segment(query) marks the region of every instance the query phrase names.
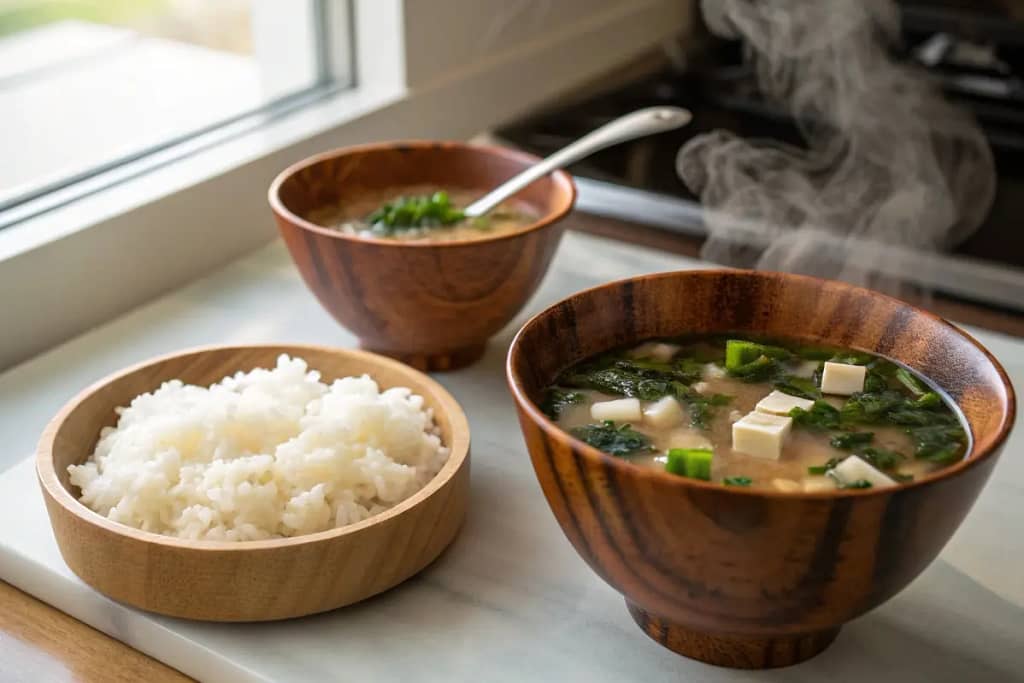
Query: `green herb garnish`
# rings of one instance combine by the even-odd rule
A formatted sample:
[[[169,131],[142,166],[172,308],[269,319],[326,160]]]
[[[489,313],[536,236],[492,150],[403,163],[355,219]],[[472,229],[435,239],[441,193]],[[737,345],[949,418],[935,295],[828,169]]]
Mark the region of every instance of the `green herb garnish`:
[[[865,489],[872,488],[872,483],[864,479],[860,479],[847,483],[837,482],[837,487],[840,489]]]
[[[453,206],[447,193],[442,190],[429,195],[401,197],[386,203],[369,215],[366,220],[373,234],[385,236],[390,236],[402,231],[451,225],[462,221],[465,217],[463,211]]]
[[[723,478],[723,484],[727,486],[734,486],[747,487],[751,485],[753,480],[751,478],[744,476],[732,476]]]
[[[607,420],[599,424],[590,424],[570,430],[573,436],[602,451],[614,456],[625,456],[644,451],[652,450],[649,437],[635,430],[628,423],[617,427],[613,421]]]
[[[666,471],[679,475],[702,480],[711,480],[711,466],[713,455],[713,451],[709,449],[670,449],[667,453],[667,459],[665,467]]]

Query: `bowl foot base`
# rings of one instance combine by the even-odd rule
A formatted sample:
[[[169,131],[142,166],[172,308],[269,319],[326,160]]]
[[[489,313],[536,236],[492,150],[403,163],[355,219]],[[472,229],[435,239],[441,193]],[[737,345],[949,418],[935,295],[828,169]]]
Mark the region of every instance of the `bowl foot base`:
[[[835,639],[839,631],[839,627],[798,635],[781,635],[777,637],[750,637],[699,632],[653,615],[627,600],[627,607],[634,620],[648,636],[675,652],[696,660],[723,667],[749,669],[762,669],[789,666],[809,659],[825,650]]]
[[[379,349],[370,344],[360,342],[361,349],[396,359],[412,367],[422,371],[447,371],[459,369],[473,364],[482,357],[486,349],[486,342],[446,351],[426,353],[412,353]]]

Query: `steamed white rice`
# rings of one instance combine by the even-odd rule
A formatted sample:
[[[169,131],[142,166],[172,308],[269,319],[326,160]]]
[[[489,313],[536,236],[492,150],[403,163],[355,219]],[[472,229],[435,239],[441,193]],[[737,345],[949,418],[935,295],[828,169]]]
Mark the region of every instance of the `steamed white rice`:
[[[136,397],[128,407],[117,408],[119,419],[116,427],[104,429],[94,452],[84,464],[69,467],[71,482],[82,490],[81,502],[112,520],[144,530],[182,538],[241,541],[311,533],[358,522],[391,507],[420,490],[440,469],[450,453],[442,444],[430,410],[407,388],[380,389],[369,376],[343,378],[327,386],[304,360],[281,355],[274,370],[258,369],[228,377],[209,387],[186,385],[177,380],[166,382],[157,391]]]

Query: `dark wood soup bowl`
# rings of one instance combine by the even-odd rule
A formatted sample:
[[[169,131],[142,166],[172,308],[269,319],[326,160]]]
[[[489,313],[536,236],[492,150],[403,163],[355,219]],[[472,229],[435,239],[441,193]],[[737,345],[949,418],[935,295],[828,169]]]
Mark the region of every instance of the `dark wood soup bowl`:
[[[779,667],[806,660],[828,647],[844,623],[876,607],[900,591],[932,562],[967,514],[991,472],[1015,418],[1015,395],[1003,368],[976,340],[942,319],[884,295],[842,283],[786,274],[726,270],[665,273],[611,283],[570,296],[531,319],[513,339],[506,370],[533,467],[554,515],[578,553],[610,585],[624,595],[633,619],[649,636],[678,653],[713,664],[741,668]],[[933,380],[962,410],[974,444],[962,462],[919,480],[892,488],[792,494],[719,485],[677,476],[613,458],[561,431],[537,406],[542,392],[564,368],[595,354],[655,337],[726,332],[789,338],[874,352],[903,363]]]
[[[487,341],[517,314],[542,281],[564,230],[559,222],[571,210],[577,192],[570,176],[561,170],[533,183],[513,198],[527,204],[539,218],[533,224],[513,233],[455,242],[406,242],[349,235],[309,222],[308,215],[317,209],[393,189],[397,196],[408,186],[425,185],[449,189],[470,189],[482,195],[539,160],[531,155],[500,147],[477,146],[456,142],[406,141],[348,147],[311,157],[284,170],[270,187],[269,198],[281,234],[305,282],[330,314],[359,338],[362,347],[399,359],[422,370],[446,370],[468,365],[482,356]]]

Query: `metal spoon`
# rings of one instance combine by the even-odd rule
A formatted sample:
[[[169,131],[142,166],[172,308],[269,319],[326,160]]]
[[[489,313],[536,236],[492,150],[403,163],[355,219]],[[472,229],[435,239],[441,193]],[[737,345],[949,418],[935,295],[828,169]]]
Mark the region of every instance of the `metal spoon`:
[[[566,166],[605,148],[629,140],[678,128],[690,122],[693,115],[686,109],[670,106],[659,106],[638,110],[614,120],[570,144],[522,172],[466,207],[463,212],[466,217],[472,218],[484,215],[509,197],[536,180],[559,168]]]

